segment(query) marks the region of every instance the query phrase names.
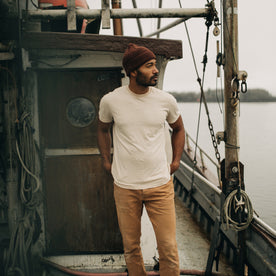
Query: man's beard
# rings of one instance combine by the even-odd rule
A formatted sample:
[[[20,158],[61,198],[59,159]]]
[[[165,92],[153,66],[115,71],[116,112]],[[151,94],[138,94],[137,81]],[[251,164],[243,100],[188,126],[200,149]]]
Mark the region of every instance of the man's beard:
[[[157,80],[154,79],[159,75],[157,74],[153,75],[150,79],[146,79],[148,78],[138,70],[137,71],[137,75],[136,80],[137,84],[138,84],[145,87],[151,86],[155,86],[157,84]]]

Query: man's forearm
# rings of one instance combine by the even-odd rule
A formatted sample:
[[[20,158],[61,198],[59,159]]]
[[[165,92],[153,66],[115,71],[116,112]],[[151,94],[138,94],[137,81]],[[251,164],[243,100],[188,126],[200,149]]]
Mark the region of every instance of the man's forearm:
[[[98,136],[98,144],[100,152],[100,153],[102,157],[105,161],[111,161],[111,138],[110,133],[99,133]]]
[[[102,159],[103,167],[106,169],[104,170],[110,171],[111,169],[111,144],[110,125],[108,124],[106,124],[99,122],[97,136],[98,145]]]
[[[184,147],[185,141],[185,134],[184,127],[183,129],[175,131],[173,131],[172,136],[172,143],[173,157],[172,162],[180,162]]]
[[[171,174],[173,174],[179,167],[180,162],[182,154],[184,148],[185,140],[185,132],[181,116],[180,116],[177,121],[173,124],[169,125],[171,126],[173,131],[172,134],[171,140],[172,142],[172,146],[173,156],[171,166]]]

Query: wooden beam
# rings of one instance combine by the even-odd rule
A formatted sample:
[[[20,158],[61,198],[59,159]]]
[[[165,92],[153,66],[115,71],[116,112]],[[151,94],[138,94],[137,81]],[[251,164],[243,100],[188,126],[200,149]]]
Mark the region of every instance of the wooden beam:
[[[128,37],[124,36],[114,36],[90,34],[66,33],[40,32],[24,32],[22,36],[22,44],[24,49],[63,49],[97,51],[106,51],[123,53],[129,43],[133,43],[144,46],[152,50],[157,55],[164,56],[169,59],[177,59],[182,58],[182,41],[178,40],[157,39],[151,38]]]

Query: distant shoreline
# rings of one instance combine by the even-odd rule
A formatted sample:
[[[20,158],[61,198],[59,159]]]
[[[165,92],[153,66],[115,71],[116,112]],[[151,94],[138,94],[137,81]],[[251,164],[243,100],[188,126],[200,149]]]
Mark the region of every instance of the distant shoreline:
[[[245,93],[240,93],[240,97],[239,97],[241,102],[258,102],[262,103],[267,102],[276,102],[276,97],[272,96],[267,90],[261,89],[250,89]],[[200,100],[200,93],[192,92],[168,92],[171,94],[175,97],[178,102],[199,102]],[[205,93],[205,97],[207,102],[222,102],[224,97],[219,90],[217,93],[217,91],[212,89],[208,89]]]

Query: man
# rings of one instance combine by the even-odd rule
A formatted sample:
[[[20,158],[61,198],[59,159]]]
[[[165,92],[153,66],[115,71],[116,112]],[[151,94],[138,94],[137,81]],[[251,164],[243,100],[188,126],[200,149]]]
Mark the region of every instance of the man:
[[[179,266],[178,253],[175,235],[175,213],[173,184],[171,175],[178,169],[182,152],[184,147],[185,134],[181,116],[180,116],[176,101],[171,95],[153,87],[157,84],[158,76],[158,70],[156,66],[156,56],[147,48],[130,43],[124,54],[123,61],[123,66],[130,80],[129,85],[118,88],[104,96],[100,102],[98,132],[98,143],[105,170],[112,173],[114,180],[114,193],[119,225],[123,240],[125,259],[130,276],[142,276],[147,275],[144,266],[140,247],[141,225],[141,217],[144,205],[155,231],[158,247],[161,276],[179,276]],[[172,129],[172,162],[169,163],[165,148],[165,126],[166,120]],[[110,128],[113,123],[113,143],[114,151],[112,165],[110,152],[111,146]]]

